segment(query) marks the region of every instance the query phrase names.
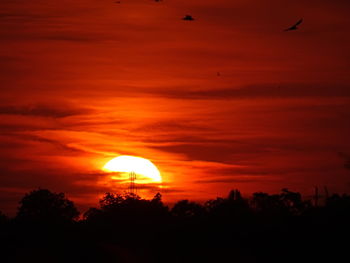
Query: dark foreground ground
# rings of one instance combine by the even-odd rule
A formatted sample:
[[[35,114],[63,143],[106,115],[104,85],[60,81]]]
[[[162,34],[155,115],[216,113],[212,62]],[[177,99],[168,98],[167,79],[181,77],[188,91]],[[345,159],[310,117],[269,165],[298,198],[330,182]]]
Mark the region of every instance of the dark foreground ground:
[[[154,262],[305,262],[350,262],[350,196],[331,196],[322,207],[313,205],[290,192],[289,200],[281,195],[272,196],[260,193],[251,200],[242,199],[237,191],[226,198],[211,200],[204,205],[183,201],[176,204],[171,210],[162,204],[161,199],[144,200],[128,196],[124,197],[111,195],[102,200],[98,209],[92,209],[85,214],[83,220],[64,220],[50,207],[36,200],[35,206],[20,210],[16,218],[9,219],[2,216],[0,227],[1,239],[0,262]]]

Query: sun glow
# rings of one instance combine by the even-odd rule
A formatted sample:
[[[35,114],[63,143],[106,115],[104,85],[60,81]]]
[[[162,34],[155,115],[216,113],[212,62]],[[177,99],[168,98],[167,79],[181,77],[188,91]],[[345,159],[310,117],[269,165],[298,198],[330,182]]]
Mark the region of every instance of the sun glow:
[[[141,182],[148,181],[148,183],[150,178],[152,182],[162,182],[162,178],[159,171],[155,165],[150,161],[146,159],[140,157],[130,156],[122,155],[124,156],[119,156],[111,160],[104,165],[103,170],[109,172],[128,173],[132,172],[136,173],[137,177],[137,181]]]

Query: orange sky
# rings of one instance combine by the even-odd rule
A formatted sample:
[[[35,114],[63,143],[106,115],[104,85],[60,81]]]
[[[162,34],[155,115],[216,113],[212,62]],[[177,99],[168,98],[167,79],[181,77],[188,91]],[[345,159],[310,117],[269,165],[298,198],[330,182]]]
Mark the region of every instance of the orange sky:
[[[39,187],[65,192],[82,210],[91,205],[97,206],[97,197],[107,191],[121,191],[122,187],[106,182],[108,176],[101,171],[101,167],[110,159],[122,154],[142,156],[154,162],[162,173],[164,185],[161,191],[165,201],[171,202],[183,198],[202,200],[225,195],[231,188],[238,188],[247,194],[257,191],[278,192],[283,186],[310,195],[315,185],[327,185],[331,191],[345,192],[350,190],[350,171],[343,167],[350,157],[350,70],[350,16],[350,2],[346,0],[268,1],[251,0],[181,1],[122,0],[120,4],[105,0],[46,1],[2,0],[0,4],[0,210],[13,212],[21,195],[31,189]],[[302,17],[305,21],[296,32],[281,32]],[[190,13],[196,20],[191,22],[180,19]],[[149,194],[155,194],[159,189],[148,186]]]

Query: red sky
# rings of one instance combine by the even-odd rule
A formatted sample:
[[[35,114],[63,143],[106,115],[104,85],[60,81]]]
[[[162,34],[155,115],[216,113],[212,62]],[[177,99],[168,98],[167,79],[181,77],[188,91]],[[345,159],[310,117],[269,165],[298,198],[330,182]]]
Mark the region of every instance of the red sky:
[[[2,0],[0,6],[0,210],[13,213],[21,196],[30,190],[39,187],[65,192],[83,210],[89,206],[96,206],[98,197],[106,191],[121,191],[123,187],[111,183],[100,168],[109,160],[121,154],[135,155],[150,159],[162,173],[164,184],[161,191],[166,202],[182,199],[202,200],[226,195],[231,188],[238,188],[247,194],[257,191],[277,192],[284,187],[310,195],[314,186],[327,185],[331,192],[350,192],[350,172],[344,165],[350,157],[350,48],[350,2],[346,0],[277,1],[273,0],[164,1],[159,3],[148,0],[122,0],[120,4],[105,0],[46,1]],[[296,32],[281,32],[303,17],[305,21]],[[191,22],[180,19],[190,13],[196,20]],[[154,194],[159,190],[149,186],[149,193]]]

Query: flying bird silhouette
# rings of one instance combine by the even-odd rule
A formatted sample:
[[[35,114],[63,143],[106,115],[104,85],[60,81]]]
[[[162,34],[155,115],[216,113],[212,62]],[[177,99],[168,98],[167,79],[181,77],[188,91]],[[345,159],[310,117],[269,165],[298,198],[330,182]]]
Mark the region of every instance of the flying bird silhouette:
[[[284,31],[288,31],[297,30],[299,25],[303,22],[303,19],[300,19],[297,23],[290,27],[284,30]]]
[[[195,19],[190,15],[186,15],[181,19],[184,20],[188,21],[192,21]]]

